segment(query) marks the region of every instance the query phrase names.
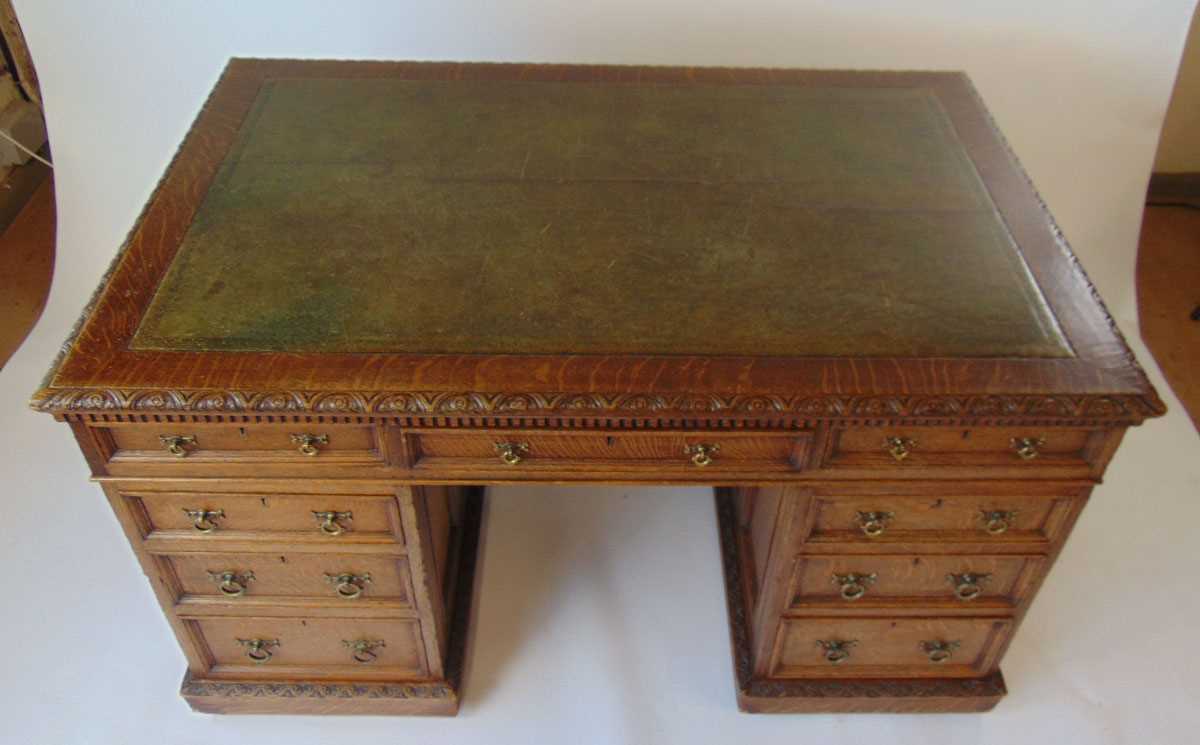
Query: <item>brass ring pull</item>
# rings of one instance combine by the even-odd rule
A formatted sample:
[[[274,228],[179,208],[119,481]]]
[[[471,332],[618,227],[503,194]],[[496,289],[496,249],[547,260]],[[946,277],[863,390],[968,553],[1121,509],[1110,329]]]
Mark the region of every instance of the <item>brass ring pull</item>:
[[[341,523],[352,521],[353,516],[351,511],[313,511],[312,514],[319,522],[319,530],[324,534],[333,537],[341,535],[349,529]]]
[[[159,440],[169,453],[177,457],[182,458],[187,456],[189,451],[188,448],[193,447],[197,444],[197,438],[193,435],[159,435]]]
[[[280,646],[279,639],[262,639],[258,638],[248,639],[237,638],[237,642],[247,648],[246,655],[257,664],[262,664],[268,662],[273,656],[271,648]]]
[[[232,570],[217,572],[209,571],[208,575],[211,580],[216,583],[221,594],[227,597],[234,598],[243,596],[246,592],[248,583],[255,580],[255,574],[249,571],[239,574]]]
[[[1027,438],[1011,438],[1010,443],[1019,458],[1023,460],[1032,460],[1038,458],[1040,454],[1040,449],[1046,445],[1044,438]]]
[[[894,512],[880,511],[858,511],[859,527],[865,535],[872,538],[880,536],[885,532],[887,525],[895,516]]]
[[[866,594],[868,586],[875,583],[877,577],[877,573],[864,574],[850,573],[840,575],[835,573],[831,578],[834,584],[840,586],[840,595],[844,600],[853,601],[861,598]]]
[[[948,574],[947,578],[954,587],[954,593],[957,599],[964,601],[974,600],[982,594],[982,585],[990,579],[991,575],[986,573],[977,573],[965,572],[961,574]]]
[[[942,664],[948,661],[952,657],[953,653],[961,644],[959,640],[952,641],[931,640],[920,642],[920,647],[926,654],[930,662],[937,664]]]
[[[369,573],[358,575],[351,573],[342,573],[337,575],[325,574],[326,581],[334,586],[334,591],[339,598],[350,600],[356,599],[361,596],[365,589],[365,585],[371,583],[372,579]]]
[[[204,509],[190,509],[184,508],[183,511],[187,516],[193,520],[193,525],[196,530],[203,533],[209,533],[214,531],[218,526],[217,521],[226,517],[223,509],[212,510]]]
[[[1011,529],[1018,511],[1012,510],[982,510],[981,517],[986,532],[993,535],[1000,535]]]
[[[690,455],[692,464],[699,467],[704,467],[710,465],[715,459],[720,450],[719,444],[714,444],[698,443],[691,445],[685,445],[684,450],[684,455]]]
[[[884,449],[898,462],[904,461],[910,454],[917,444],[915,440],[907,438],[894,436],[885,438]]]
[[[824,659],[831,664],[836,665],[843,663],[851,656],[850,648],[858,643],[857,640],[817,640],[816,645],[822,649]]]
[[[494,444],[494,448],[499,455],[502,462],[507,465],[512,466],[519,464],[528,453],[530,449],[528,443],[519,442],[499,442]]]
[[[329,438],[327,434],[298,433],[290,435],[292,443],[298,445],[298,449],[301,454],[311,457],[316,456],[320,451],[319,446],[324,446],[329,444]]]
[[[356,663],[363,664],[369,664],[377,660],[378,655],[375,651],[376,649],[386,647],[385,640],[375,640],[361,639],[359,640],[343,640],[343,645],[350,649],[352,658]]]

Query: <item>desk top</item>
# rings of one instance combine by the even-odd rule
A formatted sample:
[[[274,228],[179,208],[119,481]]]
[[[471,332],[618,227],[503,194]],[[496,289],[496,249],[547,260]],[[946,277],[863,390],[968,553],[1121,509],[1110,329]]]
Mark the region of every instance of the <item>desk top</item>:
[[[263,85],[132,341],[133,349],[484,354],[674,354],[799,356],[1068,356],[1067,347],[936,97],[926,88],[610,85],[550,82],[308,78],[271,80]]]
[[[836,415],[855,398],[932,396],[941,401],[1010,396],[1009,416],[1025,415],[1023,394],[1077,395],[1060,415],[1106,414],[1135,420],[1162,411],[1157,398],[962,74],[233,60],[208,101],[35,405],[49,410],[180,409],[234,411],[261,406],[360,413],[435,412],[440,404],[475,413],[552,410],[577,394],[602,409],[626,399],[654,411],[729,413],[737,401],[807,402],[812,415]]]

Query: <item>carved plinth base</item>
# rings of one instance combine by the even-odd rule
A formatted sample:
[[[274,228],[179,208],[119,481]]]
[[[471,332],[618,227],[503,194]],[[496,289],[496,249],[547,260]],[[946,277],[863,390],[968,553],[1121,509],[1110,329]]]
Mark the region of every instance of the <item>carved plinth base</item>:
[[[474,488],[466,501],[459,550],[459,565],[454,588],[453,617],[451,621],[444,680],[378,682],[208,679],[186,674],[181,685],[181,694],[193,709],[200,712],[226,714],[296,714],[429,715],[452,716],[457,713],[460,701],[463,666],[469,628],[482,512],[483,488]]]
[[[267,681],[232,681],[195,678],[189,672],[183,679],[181,694],[195,711],[218,714],[295,714],[318,715],[346,714],[383,715],[438,715],[451,716],[457,713],[459,698],[457,689],[445,681],[432,683],[382,683]]]
[[[750,633],[742,580],[742,559],[732,489],[716,488],[716,499],[738,704],[742,711],[754,713],[910,713],[982,712],[993,708],[1006,693],[1003,677],[999,671],[981,678],[873,679],[780,679],[755,677],[752,672]]]
[[[742,711],[753,713],[927,713],[982,712],[992,709],[1007,692],[1001,673],[997,671],[989,676],[973,679],[942,678],[920,679],[839,680],[817,679],[778,680],[774,679],[752,679],[743,687],[739,682],[738,705]]]

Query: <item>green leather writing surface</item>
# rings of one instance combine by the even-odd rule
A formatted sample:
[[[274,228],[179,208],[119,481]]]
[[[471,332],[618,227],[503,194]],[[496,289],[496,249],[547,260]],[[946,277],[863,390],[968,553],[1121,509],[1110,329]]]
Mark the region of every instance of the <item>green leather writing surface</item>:
[[[922,89],[835,88],[313,79],[283,79],[265,84],[132,341],[136,349],[319,352],[673,354],[780,356],[1067,356],[1068,348],[935,97]]]

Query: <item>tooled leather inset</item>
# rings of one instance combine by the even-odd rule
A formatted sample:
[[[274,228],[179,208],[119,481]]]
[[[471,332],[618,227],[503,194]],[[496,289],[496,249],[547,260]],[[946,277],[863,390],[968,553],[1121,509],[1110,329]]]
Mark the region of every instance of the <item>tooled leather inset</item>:
[[[416,354],[659,354],[890,357],[1068,357],[1072,354],[1021,261],[935,95],[923,87],[711,86],[594,86],[549,82],[314,79],[266,80],[131,343],[132,350]]]

